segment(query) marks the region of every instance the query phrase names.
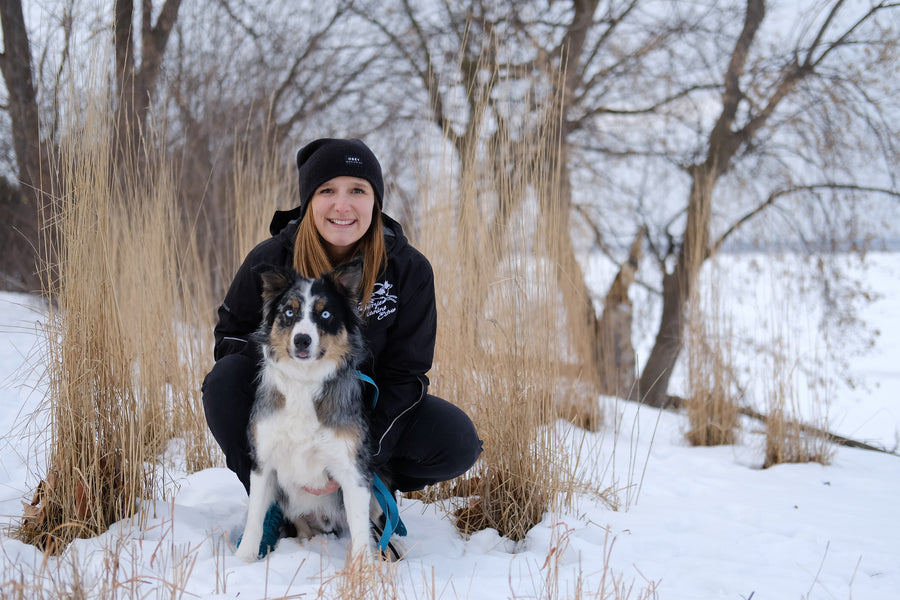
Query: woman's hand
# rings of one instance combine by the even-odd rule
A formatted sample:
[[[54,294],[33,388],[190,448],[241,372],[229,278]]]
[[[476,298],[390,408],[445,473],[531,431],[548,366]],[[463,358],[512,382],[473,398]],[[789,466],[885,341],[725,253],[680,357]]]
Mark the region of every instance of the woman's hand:
[[[302,489],[308,493],[316,496],[320,496],[330,494],[338,490],[341,486],[334,480],[330,478],[324,487],[320,488],[313,488],[306,486],[302,486]]]

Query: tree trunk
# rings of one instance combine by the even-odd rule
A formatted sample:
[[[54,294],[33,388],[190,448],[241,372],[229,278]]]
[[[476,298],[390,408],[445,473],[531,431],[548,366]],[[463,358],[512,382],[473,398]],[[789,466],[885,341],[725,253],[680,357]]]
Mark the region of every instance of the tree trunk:
[[[642,253],[642,245],[646,230],[641,227],[631,246],[628,258],[621,266],[604,299],[603,311],[596,323],[596,331],[592,341],[600,393],[620,397],[630,397],[635,387],[636,358],[632,342],[633,307],[628,295],[630,287],[634,281]]]
[[[116,115],[116,146],[120,152],[131,148],[131,142],[135,137],[133,130],[137,125],[135,118],[135,98],[140,95],[140,91],[136,89],[135,66],[135,48],[133,28],[133,17],[134,5],[133,0],[115,0],[114,9],[114,41],[115,63],[115,78],[118,103]]]
[[[669,405],[668,388],[669,382],[683,343],[686,307],[703,263],[709,256],[709,228],[711,217],[712,195],[717,179],[728,171],[732,159],[740,147],[752,137],[753,132],[749,130],[735,132],[733,128],[740,103],[744,97],[740,84],[748,57],[760,25],[765,17],[765,0],[747,0],[743,27],[732,51],[724,79],[721,111],[709,136],[705,162],[690,167],[691,187],[688,201],[685,227],[674,270],[663,275],[663,310],[655,343],[632,398],[656,407]],[[765,122],[765,118],[756,118],[753,125],[757,129]],[[793,79],[789,77],[787,86],[793,86]]]
[[[28,36],[25,27],[21,0],[0,0],[0,13],[5,51],[0,57],[0,67],[8,92],[8,110],[12,123],[13,145],[17,162],[19,190],[5,195],[0,201],[0,251],[3,259],[1,288],[32,292],[41,288],[36,267],[40,210],[43,193],[49,189],[49,165],[40,133],[40,125],[32,69],[32,60]]]
[[[667,391],[672,371],[682,348],[685,304],[678,275],[674,273],[664,273],[663,278],[663,306],[660,324],[653,347],[641,374],[637,388],[632,389],[630,399],[642,402],[655,407],[664,407],[668,405]]]
[[[140,147],[141,137],[146,135],[147,119],[169,37],[176,21],[181,0],[166,0],[161,9],[155,26],[152,21],[152,0],[141,0],[141,66],[137,67],[133,22],[134,0],[115,0],[114,11],[114,38],[117,88],[119,102],[116,123],[116,133],[117,147],[120,152],[130,152],[129,156],[138,157],[136,151]]]
[[[709,230],[713,189],[718,176],[717,159],[713,158],[703,164],[691,168],[692,184],[687,211],[687,222],[674,269],[663,276],[663,306],[660,324],[653,348],[642,373],[638,388],[634,389],[631,398],[655,407],[665,407],[669,404],[668,389],[671,376],[683,344],[686,310],[690,295],[697,282],[702,265],[708,256]]]

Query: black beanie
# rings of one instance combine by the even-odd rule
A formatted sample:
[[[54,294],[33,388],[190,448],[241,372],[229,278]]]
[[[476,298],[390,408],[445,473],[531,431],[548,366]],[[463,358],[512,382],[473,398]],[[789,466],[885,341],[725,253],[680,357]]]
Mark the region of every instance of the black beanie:
[[[365,179],[372,185],[379,210],[382,206],[384,188],[381,167],[377,159],[370,149],[359,139],[344,139],[322,138],[309,143],[298,151],[297,158],[300,204],[300,219],[304,216],[310,200],[318,187],[333,178],[340,176],[349,176]]]

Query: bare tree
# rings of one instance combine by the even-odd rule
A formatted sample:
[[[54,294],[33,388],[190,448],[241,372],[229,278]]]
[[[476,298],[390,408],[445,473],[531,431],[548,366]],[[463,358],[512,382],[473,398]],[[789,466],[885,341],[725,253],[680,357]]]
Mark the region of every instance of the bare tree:
[[[353,129],[359,136],[367,132],[359,124],[368,121],[367,129],[373,131],[383,124],[385,118],[369,119],[371,107],[377,101],[363,102],[376,86],[377,75],[371,73],[381,54],[361,35],[350,37],[356,29],[351,21],[351,0],[334,3],[325,10],[315,2],[273,2],[264,6],[244,0],[218,0],[212,9],[198,6],[176,30],[177,46],[171,65],[171,85],[167,90],[177,117],[195,125],[206,119],[217,122],[222,136],[222,119],[229,119],[228,125],[254,128],[258,134],[264,124],[270,140],[280,144],[310,121],[320,121],[319,130]],[[210,43],[209,36],[229,43]]]
[[[888,24],[896,25],[897,3],[882,1],[860,8],[838,0],[821,7],[807,31],[802,30],[786,53],[766,44],[759,34],[766,17],[765,0],[746,0],[742,25],[723,64],[718,114],[708,129],[699,128],[703,149],[699,159],[682,165],[691,182],[685,208],[667,228],[668,246],[654,248],[663,271],[662,288],[663,308],[655,343],[645,365],[635,397],[657,407],[669,404],[668,383],[683,343],[686,307],[702,266],[737,230],[775,205],[792,200],[817,205],[825,216],[851,191],[900,197],[894,176],[898,156],[891,122],[897,113],[896,96],[876,91],[898,64],[890,49],[898,40]],[[743,180],[747,196],[759,198],[745,213],[727,211],[730,219],[721,217],[729,196]],[[863,183],[879,170],[878,160],[888,174],[880,184]],[[863,131],[869,140],[867,148],[860,147],[856,131]],[[860,151],[876,150],[867,156],[869,167],[860,165]],[[811,143],[817,135],[828,140],[824,143]],[[862,166],[859,171],[845,169],[847,164]]]
[[[147,115],[154,97],[169,38],[178,16],[181,0],[165,0],[154,24],[153,17],[153,0],[141,0],[140,65],[137,59],[137,42],[133,26],[135,8],[133,0],[116,0],[114,5],[113,24],[118,105],[117,114],[117,138],[121,147],[134,151],[147,124]]]
[[[0,67],[8,93],[8,103],[6,107],[11,119],[13,144],[20,188],[1,199],[0,215],[3,224],[0,230],[0,251],[4,258],[4,279],[1,287],[31,292],[39,287],[35,265],[39,216],[43,190],[48,190],[49,170],[47,147],[41,136],[37,96],[34,82],[32,54],[20,0],[1,0],[0,5],[4,49],[0,57]]]
[[[3,0],[0,9],[3,25],[4,49],[0,62],[9,97],[6,108],[9,113],[19,181],[19,192],[4,201],[4,228],[1,240],[6,270],[10,277],[4,285],[30,291],[39,287],[34,263],[40,243],[38,239],[39,215],[43,194],[50,193],[52,147],[59,128],[60,93],[63,87],[63,74],[71,50],[74,17],[71,3],[62,7],[60,22],[63,37],[59,59],[49,81],[41,88],[49,44],[39,56],[36,68],[20,0]],[[132,27],[134,6],[132,0],[116,1],[113,17],[117,91],[119,102],[117,120],[118,139],[133,151],[137,148],[160,72],[168,38],[177,16],[180,0],[166,0],[154,25],[152,0],[141,0],[142,22],[139,68],[136,59],[138,52]]]
[[[405,64],[427,94],[431,119],[457,151],[462,181],[476,181],[479,192],[476,197],[460,199],[459,216],[474,209],[492,220],[485,237],[492,240],[503,233],[510,217],[524,203],[524,195],[504,194],[503,178],[527,175],[540,200],[543,213],[558,215],[544,220],[543,235],[559,242],[560,280],[568,306],[566,311],[572,331],[592,330],[594,339],[586,357],[604,391],[626,393],[618,374],[634,372],[626,366],[633,360],[630,337],[608,332],[622,332],[624,311],[610,310],[598,316],[572,243],[570,217],[574,205],[572,176],[584,163],[579,146],[583,138],[592,138],[599,119],[612,113],[619,89],[638,89],[644,61],[666,51],[666,45],[691,26],[676,14],[657,17],[634,0],[577,0],[569,2],[473,2],[422,6],[403,1],[385,17],[371,17],[397,52],[399,64]],[[633,279],[633,266],[622,256],[623,270],[609,294],[627,301],[627,286]],[[480,263],[497,261],[484,253],[491,246],[476,241],[469,245]],[[519,89],[515,98],[503,97],[495,88],[502,83],[505,95]],[[660,105],[675,99],[659,97]],[[459,95],[465,102],[452,102]]]

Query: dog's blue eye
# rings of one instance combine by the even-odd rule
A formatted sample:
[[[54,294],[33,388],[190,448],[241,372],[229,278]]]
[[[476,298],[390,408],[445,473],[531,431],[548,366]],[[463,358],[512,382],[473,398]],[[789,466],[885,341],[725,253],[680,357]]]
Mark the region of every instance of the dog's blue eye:
[[[294,311],[289,308],[284,310],[284,316],[289,319],[294,317]]]
[[[331,314],[330,312],[326,310],[321,313],[321,318],[326,320],[330,318]]]

